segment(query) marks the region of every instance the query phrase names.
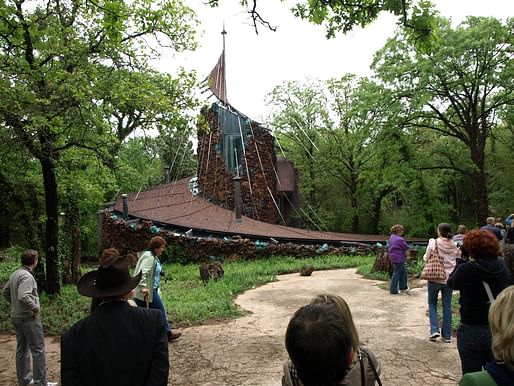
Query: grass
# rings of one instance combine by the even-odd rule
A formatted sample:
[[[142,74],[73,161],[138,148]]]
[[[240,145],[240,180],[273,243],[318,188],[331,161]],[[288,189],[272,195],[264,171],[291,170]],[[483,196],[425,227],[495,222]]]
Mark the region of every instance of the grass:
[[[164,264],[166,274],[161,283],[162,296],[165,304],[173,306],[167,311],[175,326],[184,326],[193,325],[242,316],[245,312],[234,304],[234,297],[247,290],[276,280],[277,275],[297,272],[305,265],[311,265],[317,270],[352,268],[357,268],[357,272],[368,278],[380,280],[389,280],[387,272],[370,272],[375,260],[375,255],[359,256],[333,256],[324,255],[311,258],[277,257],[270,257],[257,260],[245,260],[223,263],[225,274],[222,280],[203,283],[199,276],[198,265]],[[43,292],[40,296],[42,321],[47,334],[61,334],[70,326],[88,314],[91,299],[79,295],[74,285],[63,286],[59,295],[49,295]],[[4,298],[0,296],[0,332],[13,331],[9,316],[9,305]],[[18,259],[10,258],[0,263],[0,284],[5,283],[12,272],[19,266]],[[22,250],[11,248],[0,255],[19,256]],[[416,264],[408,267],[409,274],[420,273],[420,264]]]

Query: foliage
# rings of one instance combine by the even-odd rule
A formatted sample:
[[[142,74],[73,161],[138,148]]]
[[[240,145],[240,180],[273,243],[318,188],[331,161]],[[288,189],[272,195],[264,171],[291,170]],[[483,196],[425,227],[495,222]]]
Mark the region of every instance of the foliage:
[[[59,291],[58,260],[59,167],[78,155],[84,163],[76,162],[72,172],[87,168],[93,157],[111,167],[115,164],[117,150],[122,139],[135,129],[147,130],[158,125],[169,125],[183,117],[182,109],[194,103],[194,98],[187,96],[194,82],[194,75],[179,73],[176,79],[166,74],[159,74],[149,67],[149,59],[158,56],[163,48],[179,51],[194,48],[195,20],[193,12],[181,2],[138,0],[129,3],[115,2],[94,3],[85,1],[63,2],[50,0],[46,3],[4,2],[0,3],[0,94],[4,96],[0,108],[0,135],[2,148],[18,144],[15,148],[25,158],[40,164],[45,204],[45,243],[47,290],[52,293]],[[13,185],[16,178],[8,182]]]
[[[272,257],[259,260],[240,261],[223,264],[225,274],[222,279],[204,284],[200,279],[197,265],[164,264],[165,275],[161,284],[163,298],[174,325],[188,325],[201,323],[214,319],[240,317],[243,313],[233,302],[236,295],[254,287],[276,280],[276,275],[297,272],[305,265],[311,265],[317,270],[369,266],[374,261],[374,256],[327,256],[299,259],[292,257]],[[91,299],[78,295],[75,286],[64,285],[60,294],[51,295],[45,294],[41,295],[41,314],[46,333],[59,334],[65,331],[68,327],[88,314]],[[12,327],[9,318],[9,307],[4,298],[0,296],[0,331],[11,331]],[[0,282],[5,276],[5,281],[16,266],[9,262],[0,263]]]
[[[405,127],[414,136],[423,136],[428,130],[433,132],[432,140],[440,136],[445,137],[432,143],[430,155],[423,169],[448,170],[466,176],[473,185],[474,200],[476,204],[476,222],[483,222],[489,213],[487,182],[487,145],[498,129],[499,117],[514,103],[514,89],[510,80],[514,70],[512,45],[513,41],[512,31],[514,20],[509,20],[505,25],[493,18],[470,17],[454,30],[445,19],[439,19],[441,40],[426,51],[414,51],[401,35],[391,40],[376,56],[374,66],[379,76],[405,107],[403,114]]]
[[[385,12],[391,13],[398,17],[398,24],[403,27],[410,40],[422,49],[428,49],[434,41],[438,40],[436,17],[437,13],[430,2],[425,0],[418,1],[410,0],[355,0],[349,1],[331,0],[327,1],[311,0],[301,0],[295,4],[291,10],[295,16],[315,24],[325,26],[327,38],[332,38],[339,32],[346,33],[360,27],[362,28],[367,26],[377,19],[380,13]],[[258,24],[275,31],[277,29],[268,18],[260,13],[257,0],[250,1],[246,0],[240,0],[240,4],[245,7],[252,20],[256,33],[258,33]],[[214,7],[218,6],[219,0],[208,0],[207,4]]]

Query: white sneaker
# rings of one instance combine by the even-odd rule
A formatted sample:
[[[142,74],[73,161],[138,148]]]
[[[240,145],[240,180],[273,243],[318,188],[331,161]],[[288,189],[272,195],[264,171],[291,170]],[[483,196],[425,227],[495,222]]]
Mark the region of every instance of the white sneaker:
[[[441,335],[437,332],[433,333],[432,333],[429,338],[430,341],[436,341],[436,339]]]

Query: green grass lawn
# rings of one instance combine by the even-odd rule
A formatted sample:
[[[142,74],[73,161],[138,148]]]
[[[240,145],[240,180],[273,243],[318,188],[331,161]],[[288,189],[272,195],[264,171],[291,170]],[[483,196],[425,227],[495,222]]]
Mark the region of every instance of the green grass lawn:
[[[271,257],[254,260],[245,260],[223,263],[225,274],[220,281],[211,281],[205,284],[200,279],[198,265],[163,264],[166,274],[161,284],[162,295],[164,303],[171,306],[168,310],[169,316],[175,326],[186,326],[204,323],[215,320],[239,317],[245,313],[233,303],[237,294],[275,280],[277,275],[297,272],[305,265],[311,265],[317,270],[344,268],[357,268],[357,272],[369,278],[388,281],[388,274],[383,272],[370,273],[375,259],[375,255],[359,256],[331,256],[323,255],[312,258]],[[42,320],[47,334],[60,334],[73,324],[89,313],[90,299],[79,295],[75,286],[68,285],[62,287],[60,294],[50,295],[44,293],[40,294]],[[19,266],[18,257],[21,252],[15,249],[1,252],[2,255],[15,256],[0,263],[0,283],[5,283],[12,272]],[[0,296],[0,332],[12,331],[12,325],[9,318],[9,304]],[[418,266],[409,267],[409,274],[416,273]]]

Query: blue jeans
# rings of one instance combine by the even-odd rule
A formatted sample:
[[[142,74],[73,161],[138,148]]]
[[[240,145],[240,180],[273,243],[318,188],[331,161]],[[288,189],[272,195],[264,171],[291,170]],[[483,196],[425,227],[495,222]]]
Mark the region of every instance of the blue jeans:
[[[12,318],[16,333],[17,346],[16,349],[16,370],[19,385],[28,385],[32,379],[37,386],[47,386],[44,337],[43,332],[43,327],[40,319],[30,318]],[[33,370],[31,373],[30,358],[30,353],[32,356]]]
[[[153,309],[157,309],[160,310],[163,318],[167,333],[171,333],[171,327],[169,324],[165,307],[158,293],[158,289],[154,289],[153,292],[153,298],[152,302],[149,303],[149,308]],[[134,298],[134,300],[138,306],[139,307],[146,307],[146,302],[136,298]]]
[[[440,290],[442,294],[443,322],[442,327],[442,337],[446,339],[451,339],[451,331],[452,311],[451,307],[452,293],[452,289],[447,285],[434,282],[428,281],[428,301],[429,309],[430,329],[430,333],[439,333],[439,324],[437,310],[438,294]]]
[[[408,289],[407,274],[405,267],[405,263],[393,263],[393,274],[391,279],[390,288],[390,294],[394,294],[398,293],[398,286],[400,290],[404,290]]]
[[[461,362],[462,373],[464,374],[472,372],[482,371],[482,369],[488,361],[492,361],[493,359],[491,348],[491,342],[492,340],[489,326],[476,326],[460,324],[457,333],[457,346]]]

